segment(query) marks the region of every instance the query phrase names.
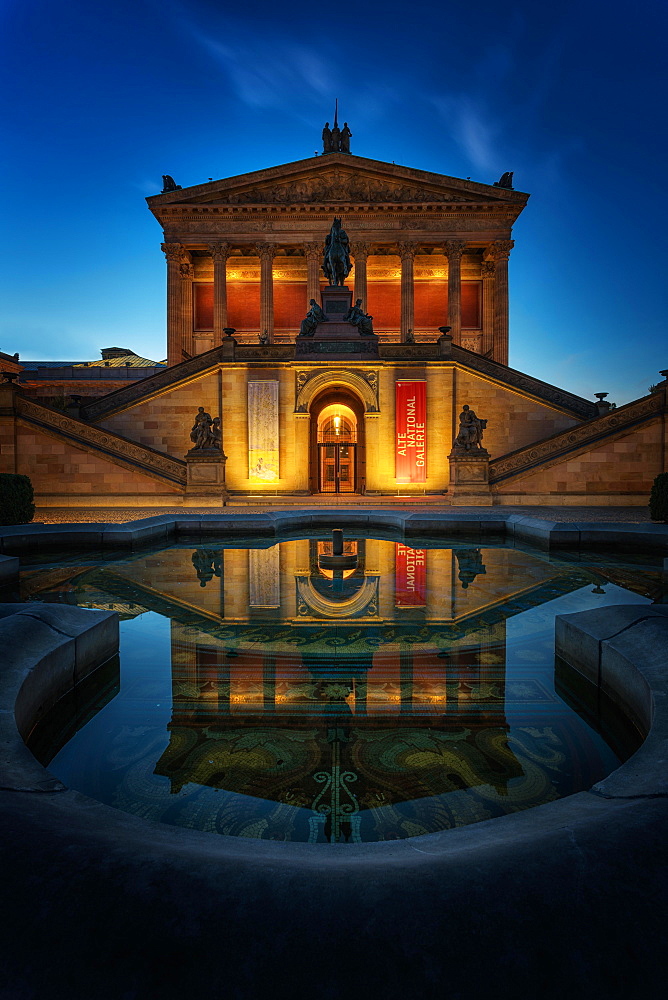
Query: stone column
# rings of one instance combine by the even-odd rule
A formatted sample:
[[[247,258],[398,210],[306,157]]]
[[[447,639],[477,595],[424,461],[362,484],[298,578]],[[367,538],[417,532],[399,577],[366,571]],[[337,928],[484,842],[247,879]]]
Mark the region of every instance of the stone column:
[[[266,331],[269,343],[273,342],[274,324],[273,283],[272,268],[275,251],[275,245],[271,243],[258,243],[255,248],[260,260],[260,336]]]
[[[481,266],[482,288],[482,354],[490,356],[496,360],[493,350],[494,346],[494,295],[495,273],[495,264],[493,260],[484,260]]]
[[[295,492],[299,493],[308,494],[309,490],[310,458],[309,453],[310,421],[310,414],[306,412],[295,412],[294,417],[294,474]]]
[[[182,362],[182,322],[181,273],[180,266],[184,258],[185,248],[181,243],[163,243],[161,247],[167,259],[167,359],[169,367]]]
[[[362,242],[354,242],[351,248],[354,259],[355,276],[354,277],[354,299],[358,298],[362,299],[362,307],[366,312],[367,306],[367,261],[369,254],[369,244]]]
[[[445,247],[448,260],[448,324],[451,328],[451,335],[456,345],[461,345],[461,259],[465,245],[463,241],[451,240],[446,242]]]
[[[382,485],[380,425],[380,413],[367,411],[364,415],[365,424],[366,468],[366,474],[365,491],[374,493],[378,492]]]
[[[182,307],[181,311],[182,329],[181,339],[182,349],[182,356],[184,352],[191,357],[194,355],[193,330],[194,323],[193,310],[193,288],[194,268],[190,260],[190,256],[187,252],[180,265],[181,283],[181,297]]]
[[[316,242],[308,242],[304,244],[304,249],[307,265],[307,281],[306,304],[306,311],[308,311],[310,304],[310,300],[314,299],[319,306],[320,304],[320,266],[323,254],[321,244]]]
[[[495,264],[494,303],[494,340],[493,355],[495,360],[505,365],[508,363],[509,317],[508,290],[508,259],[514,244],[514,240],[501,240],[494,242],[491,246],[491,250]]]
[[[229,243],[224,242],[210,244],[209,248],[214,264],[214,294],[213,321],[213,346],[217,347],[224,341],[224,328],[228,326],[227,302],[226,266],[230,251]]]
[[[414,243],[402,243],[398,244],[399,254],[401,262],[401,341],[404,343],[412,339],[414,328],[414,259],[417,247]]]

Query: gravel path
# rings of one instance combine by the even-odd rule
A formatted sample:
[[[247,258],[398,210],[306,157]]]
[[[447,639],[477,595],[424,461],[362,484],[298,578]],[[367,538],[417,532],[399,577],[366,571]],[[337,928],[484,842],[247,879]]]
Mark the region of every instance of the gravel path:
[[[384,508],[401,511],[414,511],[422,509],[438,514],[475,514],[481,518],[496,518],[502,512],[534,517],[561,523],[602,522],[651,523],[648,507],[625,506],[607,507],[518,506],[508,506],[487,508],[475,507],[457,507],[429,505],[423,508],[418,505],[385,505],[379,502],[373,509]],[[278,510],[299,510],[293,505],[276,505],[269,506],[234,505],[224,508],[216,507],[94,508],[37,508],[34,520],[48,524],[63,523],[123,523],[163,514],[213,514],[225,512],[234,512],[247,514],[268,513]],[[304,510],[319,510],[322,506],[304,504]],[[341,511],[359,509],[351,505],[340,507]],[[366,504],[363,509],[370,509]]]

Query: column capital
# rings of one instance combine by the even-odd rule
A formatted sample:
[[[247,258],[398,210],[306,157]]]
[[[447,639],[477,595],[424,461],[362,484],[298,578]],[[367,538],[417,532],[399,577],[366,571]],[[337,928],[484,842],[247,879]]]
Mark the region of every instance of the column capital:
[[[488,278],[493,278],[495,274],[496,268],[495,262],[492,258],[491,260],[482,261],[481,268],[481,275],[483,279]]]
[[[185,280],[192,280],[194,276],[194,266],[190,263],[186,261],[181,261],[180,266],[180,271],[181,277]]]
[[[490,245],[489,252],[489,256],[495,261],[508,260],[512,249],[514,248],[515,242],[514,240],[497,240]]]
[[[276,251],[276,245],[272,243],[256,243],[255,247],[257,254],[261,261],[273,261]]]
[[[216,242],[208,245],[209,252],[214,261],[219,261],[226,262],[231,253],[231,248],[229,243],[225,242]]]
[[[319,261],[323,254],[323,245],[318,242],[310,241],[303,244],[304,253],[307,261],[314,260]]]
[[[175,261],[179,264],[184,259],[185,253],[185,248],[183,244],[179,243],[161,243],[161,249],[164,253],[168,261]]]
[[[446,254],[449,260],[461,260],[466,245],[464,241],[456,240],[449,240],[444,243]]]
[[[414,260],[418,248],[418,244],[414,242],[400,242],[397,244],[401,261],[408,260]]]
[[[367,258],[370,252],[370,247],[369,243],[360,241],[354,241],[351,245],[351,252],[354,258],[362,257]]]

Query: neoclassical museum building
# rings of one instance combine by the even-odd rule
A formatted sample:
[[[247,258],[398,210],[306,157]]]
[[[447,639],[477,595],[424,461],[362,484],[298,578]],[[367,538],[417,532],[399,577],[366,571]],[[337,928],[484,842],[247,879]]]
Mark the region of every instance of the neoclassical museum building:
[[[72,396],[66,410],[48,406],[26,390],[19,364],[8,365],[0,391],[1,470],[30,475],[40,505],[212,505],[222,501],[259,503],[319,494],[350,494],[362,497],[438,497],[445,504],[645,504],[654,476],[666,469],[666,380],[647,396],[616,409],[604,399],[589,400],[508,367],[509,278],[513,226],[529,196],[513,189],[510,174],[489,185],[338,152],[328,153],[183,189],[165,176],[163,192],[146,200],[161,229],[167,275],[167,364],[101,395]],[[351,268],[342,285],[331,286],[322,269],[325,242],[336,219],[345,233]],[[462,418],[473,413],[483,440],[468,450],[458,440]],[[356,300],[368,330],[347,319]],[[326,322],[307,324],[313,308]]]

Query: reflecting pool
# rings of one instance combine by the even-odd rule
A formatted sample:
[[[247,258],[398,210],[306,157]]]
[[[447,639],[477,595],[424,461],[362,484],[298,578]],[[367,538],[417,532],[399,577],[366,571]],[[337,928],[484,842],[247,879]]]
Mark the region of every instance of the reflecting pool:
[[[308,843],[384,841],[440,831],[535,806],[589,787],[620,764],[638,745],[638,735],[619,724],[601,734],[589,725],[554,661],[554,615],[607,605],[660,601],[665,578],[647,556],[611,561],[599,554],[556,557],[500,543],[425,541],[409,546],[390,539],[347,537],[343,549],[350,566],[331,567],[332,536],[280,542],[185,542],[115,558],[88,553],[46,562],[23,560],[20,598],[116,610],[121,618],[121,659],[100,669],[36,729],[29,742],[34,753],[62,782],[108,804],[145,818],[216,833]]]

